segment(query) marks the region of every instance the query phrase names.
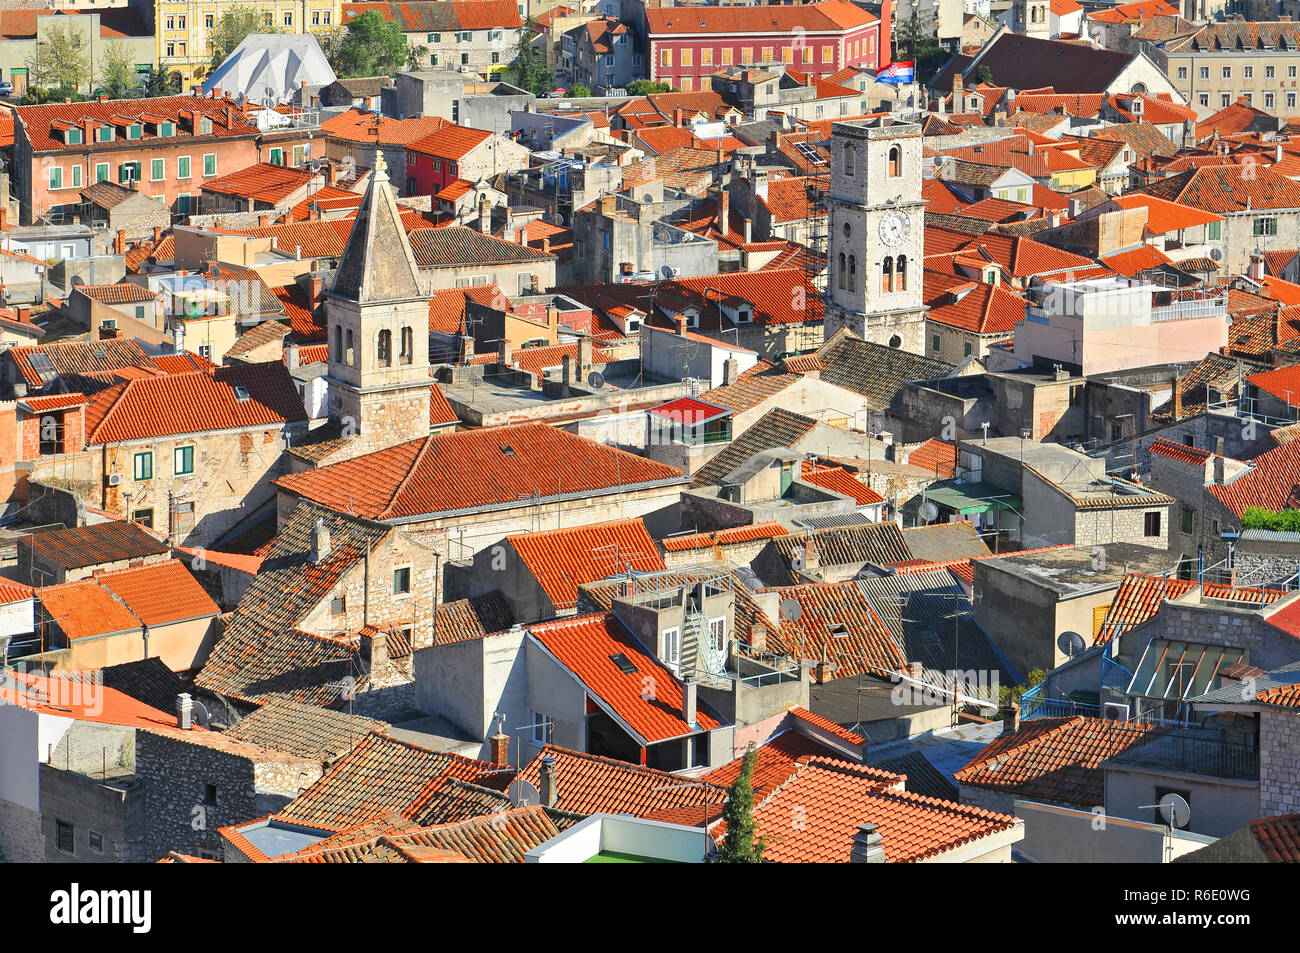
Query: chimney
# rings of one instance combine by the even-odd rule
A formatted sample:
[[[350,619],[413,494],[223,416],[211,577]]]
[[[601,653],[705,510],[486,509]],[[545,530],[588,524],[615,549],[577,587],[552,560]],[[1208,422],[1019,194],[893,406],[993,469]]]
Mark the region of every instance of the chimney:
[[[720,233],[724,235],[729,234],[729,216],[730,206],[729,193],[726,188],[721,188],[718,203],[718,228]]]
[[[162,233],[162,228],[157,226],[153,227],[153,240],[155,244],[161,241]]]
[[[579,376],[577,368],[577,362],[571,354],[565,354],[562,358],[562,380],[565,385],[575,385]]]
[[[698,684],[693,676],[688,676],[683,682],[683,720],[693,729],[698,728],[697,713],[697,700]]]
[[[337,174],[336,166],[333,162],[326,160],[324,172],[325,172],[324,182],[326,186],[334,186]]]
[[[480,233],[486,235],[490,233],[491,227],[491,205],[485,194],[480,198],[479,205],[479,229]]]
[[[1224,441],[1222,437],[1217,437],[1215,445],[1215,455],[1213,459],[1213,477],[1215,485],[1223,485],[1225,478]]]
[[[544,235],[541,241],[541,251],[545,254],[550,254],[550,238]]]
[[[676,333],[679,335],[684,336],[688,333],[687,330],[688,321],[685,315],[678,314],[673,317]]]
[[[114,255],[122,255],[125,253],[126,239],[126,231],[119,229],[115,235],[114,244]],[[0,225],[3,225],[3,210],[0,210]]]
[[[285,361],[287,369],[292,372],[300,367],[300,352],[299,345],[295,343],[290,343],[285,349]]]
[[[371,633],[361,636],[361,646],[363,657],[368,657],[369,665],[368,675],[372,679],[379,679],[388,673],[389,665],[389,657],[387,649],[387,632],[381,629],[377,629]]]
[[[584,336],[578,340],[578,356],[579,370],[584,379],[591,371],[594,361],[594,350],[593,339],[589,336]]]
[[[864,822],[859,824],[854,835],[850,859],[850,863],[886,863],[886,858],[882,838],[875,824],[870,822]]]
[[[310,305],[312,309],[319,305],[323,297],[323,280],[318,271],[312,271],[309,276],[308,286]]]
[[[460,335],[458,339],[457,365],[467,365],[475,353],[475,339],[470,335]]]
[[[524,246],[527,246],[527,223],[525,223],[519,227],[518,231],[517,244]]]
[[[507,337],[502,337],[499,342],[498,353],[498,363],[506,368],[512,365],[512,349],[510,341]]]
[[[744,240],[747,245],[752,242],[752,219],[747,217],[744,220]]]
[[[1018,731],[1020,724],[1020,717],[1021,709],[1019,703],[1012,703],[1011,708],[1012,715],[1009,728],[1011,733]],[[1004,725],[1004,732],[1007,726]]]
[[[1255,253],[1251,256],[1247,271],[1247,276],[1252,280],[1256,282],[1262,282],[1264,275],[1264,259],[1262,254]]]
[[[767,636],[766,625],[760,622],[754,624],[751,630],[750,643],[751,650],[758,652],[766,652],[767,644],[766,640]]]
[[[499,725],[497,733],[489,738],[490,759],[493,764],[505,765],[509,763],[509,736],[504,733]]]
[[[617,204],[617,197],[613,194],[606,194],[601,197],[600,204],[600,211],[602,215],[607,217],[611,216],[616,212]]]
[[[1079,199],[1075,198],[1068,199],[1067,212],[1068,216],[1070,220],[1076,219],[1081,210],[1081,203]]]
[[[193,705],[191,695],[187,693],[180,693],[176,699],[177,727],[182,730],[188,730],[192,728]]]
[[[722,382],[723,386],[735,383],[739,374],[739,360],[733,357],[726,360],[723,365]]]
[[[813,540],[810,536],[804,542],[802,553],[804,570],[808,572],[816,572],[819,567],[819,556]]]
[[[0,204],[0,229],[8,228],[8,210],[6,206]]]
[[[267,227],[270,223],[269,218],[269,214],[259,214],[258,219],[258,227]]]
[[[328,557],[331,548],[329,531],[322,516],[316,522],[313,532],[311,554],[311,563],[316,564]]]
[[[555,807],[558,795],[557,788],[557,782],[554,757],[550,755],[544,755],[541,761],[539,776],[541,802],[544,807]]]
[[[679,127],[684,126],[686,120],[687,110],[683,107],[678,107],[674,108],[673,115],[674,126]]]

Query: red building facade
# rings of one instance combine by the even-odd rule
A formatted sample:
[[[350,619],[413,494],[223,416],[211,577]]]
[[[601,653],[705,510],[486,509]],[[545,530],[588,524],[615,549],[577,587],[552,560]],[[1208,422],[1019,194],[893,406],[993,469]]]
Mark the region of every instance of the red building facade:
[[[827,0],[821,3],[798,6],[648,8],[646,14],[652,80],[667,82],[684,92],[711,88],[707,78],[719,70],[738,65],[779,65],[815,75],[826,75],[852,65],[877,71],[891,61],[889,35],[878,17],[843,0]]]

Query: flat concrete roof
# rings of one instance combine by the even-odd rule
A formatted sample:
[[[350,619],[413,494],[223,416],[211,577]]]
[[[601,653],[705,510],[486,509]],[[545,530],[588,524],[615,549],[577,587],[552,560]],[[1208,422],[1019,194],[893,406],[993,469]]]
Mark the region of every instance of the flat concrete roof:
[[[1071,598],[1118,585],[1128,571],[1160,575],[1173,571],[1178,565],[1178,556],[1170,551],[1128,543],[1108,543],[1093,547],[1078,547],[1020,554],[976,562],[976,573],[982,565],[988,570],[1008,573],[1030,583],[1055,592],[1062,598]]]

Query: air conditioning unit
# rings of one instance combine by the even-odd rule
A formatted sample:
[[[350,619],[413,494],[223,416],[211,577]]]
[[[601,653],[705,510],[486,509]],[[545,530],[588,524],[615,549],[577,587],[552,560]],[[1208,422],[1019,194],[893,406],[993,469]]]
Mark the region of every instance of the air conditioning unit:
[[[1103,719],[1107,721],[1126,722],[1129,718],[1129,705],[1124,703],[1109,702],[1104,704],[1102,712]]]
[[[122,477],[120,473],[112,473],[108,475],[108,486],[113,487],[120,485]]]

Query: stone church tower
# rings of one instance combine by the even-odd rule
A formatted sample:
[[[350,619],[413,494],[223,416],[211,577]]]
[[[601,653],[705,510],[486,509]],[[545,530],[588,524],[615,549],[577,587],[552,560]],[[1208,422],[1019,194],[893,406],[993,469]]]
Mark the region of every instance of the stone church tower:
[[[891,122],[884,117],[870,120],[837,122],[832,125],[827,289],[825,307],[825,337],[843,327],[866,340],[924,355],[926,309],[923,302],[924,202],[921,197],[922,131],[916,123]]]
[[[331,420],[341,426],[344,437],[352,436],[345,455],[350,458],[430,434],[430,380],[428,342],[428,296],[397,207],[382,155],[377,154],[374,172],[326,299],[326,313],[329,348],[327,377]]]
[[[1048,0],[1014,0],[1012,7],[1012,25],[1014,32],[1036,38],[1047,39],[1051,38],[1050,4]]]

